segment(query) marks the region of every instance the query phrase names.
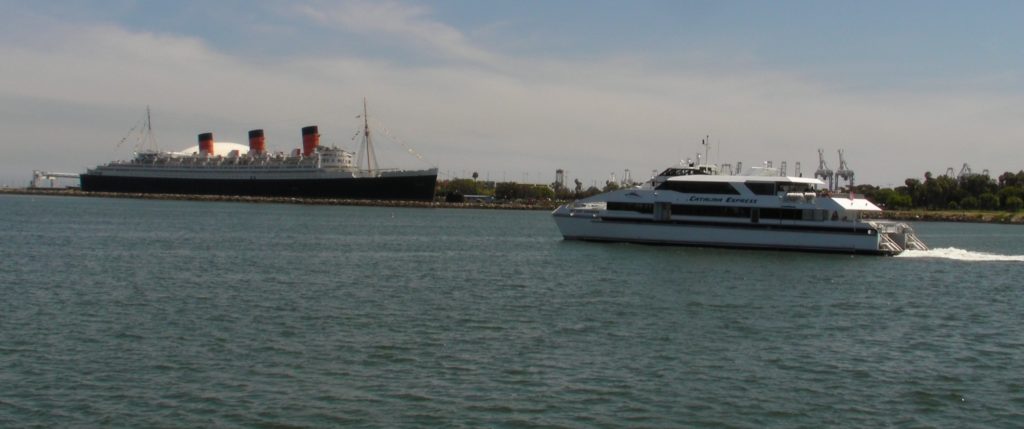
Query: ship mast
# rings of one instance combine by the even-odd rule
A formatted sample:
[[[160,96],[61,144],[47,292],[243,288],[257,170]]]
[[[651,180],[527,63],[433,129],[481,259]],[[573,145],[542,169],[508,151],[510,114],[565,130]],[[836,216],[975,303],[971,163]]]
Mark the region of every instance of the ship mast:
[[[370,134],[370,129],[368,125],[368,114],[366,97],[363,101],[364,107],[363,120],[364,118],[364,139],[362,151],[359,158],[363,157],[365,155],[367,163],[367,172],[372,176],[378,168]],[[361,159],[360,159],[359,165],[361,168]]]
[[[152,128],[150,107],[151,106],[147,105],[146,110],[146,121],[145,140],[151,150],[156,151],[158,150],[158,147],[155,135]]]
[[[151,119],[150,106],[147,105],[145,115],[139,122],[137,122],[117,144],[116,147],[118,148],[131,138],[135,137],[135,142],[134,151],[150,150],[155,151],[157,150],[156,138],[152,130]]]

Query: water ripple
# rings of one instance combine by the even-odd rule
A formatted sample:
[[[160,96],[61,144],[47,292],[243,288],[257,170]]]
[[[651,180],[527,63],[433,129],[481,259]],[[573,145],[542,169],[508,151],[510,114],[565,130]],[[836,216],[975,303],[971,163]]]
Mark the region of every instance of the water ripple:
[[[257,205],[91,199],[2,197],[0,212],[0,386],[0,426],[429,427],[735,427],[1024,426],[1024,342],[1022,268],[1019,262],[1020,227],[953,224],[914,225],[937,251],[886,258],[562,242],[547,213]]]

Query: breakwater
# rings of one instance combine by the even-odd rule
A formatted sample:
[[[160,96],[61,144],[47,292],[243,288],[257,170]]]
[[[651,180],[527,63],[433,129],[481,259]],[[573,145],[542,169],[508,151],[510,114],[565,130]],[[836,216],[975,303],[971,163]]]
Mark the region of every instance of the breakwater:
[[[127,198],[140,199],[253,203],[362,206],[397,207],[424,208],[461,208],[511,210],[553,210],[559,203],[549,201],[531,202],[505,202],[489,203],[469,202],[461,203],[389,200],[369,200],[347,199],[246,196],[185,194],[112,193],[108,192],[89,192],[71,188],[0,188],[0,194],[65,196],[77,197]]]

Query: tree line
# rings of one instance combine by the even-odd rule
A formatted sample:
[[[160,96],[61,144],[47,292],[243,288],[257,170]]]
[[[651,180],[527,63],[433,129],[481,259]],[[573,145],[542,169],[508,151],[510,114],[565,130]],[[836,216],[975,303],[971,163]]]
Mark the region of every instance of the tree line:
[[[517,200],[534,201],[552,200],[565,201],[587,197],[617,189],[619,185],[613,182],[607,182],[603,188],[593,186],[577,191],[568,187],[555,184],[548,185],[538,184],[528,184],[513,182],[498,182],[480,181],[466,178],[437,181],[436,195],[449,201],[455,202],[467,195],[481,195],[492,196],[497,200],[504,200],[513,201]]]
[[[943,210],[996,210],[1019,211],[1024,207],[1024,170],[1015,173],[1006,172],[994,179],[986,174],[977,174],[954,177],[943,175],[935,176],[930,172],[926,172],[923,180],[912,178],[906,179],[903,185],[892,189],[875,187],[871,185],[857,185],[853,190],[885,209],[903,210],[910,209]]]
[[[1015,173],[1006,172],[994,179],[984,173],[954,177],[944,175],[936,176],[929,172],[924,173],[924,179],[910,178],[906,179],[903,186],[892,188],[880,188],[869,184],[857,185],[852,190],[885,209],[896,210],[922,209],[929,210],[995,210],[1018,211],[1024,208],[1024,170]],[[466,195],[492,195],[496,200],[521,201],[570,200],[582,198],[617,189],[619,185],[608,181],[603,188],[592,186],[586,189],[575,190],[564,186],[505,182],[480,181],[468,178],[439,181],[436,190],[437,196],[450,200],[457,200]]]

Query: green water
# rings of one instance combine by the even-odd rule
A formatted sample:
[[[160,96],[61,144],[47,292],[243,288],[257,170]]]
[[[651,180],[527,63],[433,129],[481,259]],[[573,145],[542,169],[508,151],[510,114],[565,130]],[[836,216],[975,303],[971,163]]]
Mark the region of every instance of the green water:
[[[1024,427],[1024,227],[963,224],[915,224],[921,238],[937,250],[897,258],[565,242],[546,212],[332,207],[0,195],[0,427],[126,426],[131,427],[825,427]]]

